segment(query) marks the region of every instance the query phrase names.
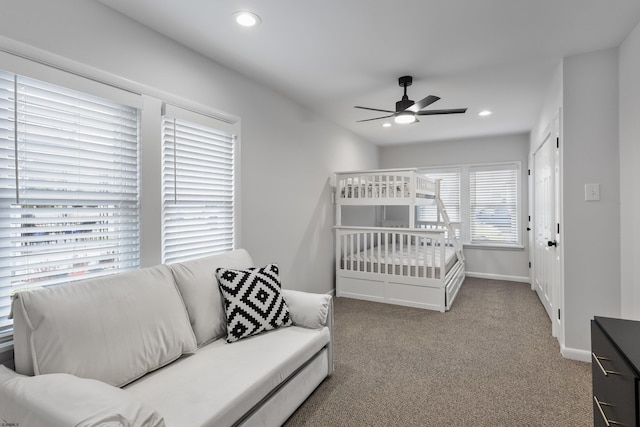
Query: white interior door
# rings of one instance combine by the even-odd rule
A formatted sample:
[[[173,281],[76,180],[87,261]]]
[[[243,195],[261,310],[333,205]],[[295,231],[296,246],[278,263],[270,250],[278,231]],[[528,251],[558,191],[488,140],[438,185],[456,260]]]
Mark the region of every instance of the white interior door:
[[[549,127],[541,146],[534,154],[534,213],[533,223],[534,245],[534,288],[538,294],[552,322],[552,334],[557,337],[560,332],[560,324],[561,320],[559,311],[561,295],[560,290],[560,259],[557,247],[559,237],[558,232],[558,213],[557,184],[559,168],[557,142],[558,132],[557,119]]]

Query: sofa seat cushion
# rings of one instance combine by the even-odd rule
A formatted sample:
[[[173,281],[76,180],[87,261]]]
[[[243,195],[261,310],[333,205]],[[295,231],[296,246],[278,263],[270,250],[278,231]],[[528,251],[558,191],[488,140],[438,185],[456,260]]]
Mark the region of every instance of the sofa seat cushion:
[[[124,388],[152,407],[158,408],[168,427],[191,426],[229,426],[238,420],[299,368],[309,359],[329,343],[330,335],[328,327],[314,330],[294,326],[275,330],[228,344],[221,338],[201,348],[194,354],[184,357],[158,371],[151,373]]]
[[[25,324],[24,335],[14,333],[16,366],[18,372],[29,375],[34,374],[68,373],[79,377],[99,380],[115,386],[121,386],[177,359],[183,354],[196,351],[196,340],[190,325],[185,307],[168,267],[160,265],[154,267],[56,286],[17,293],[12,306],[15,319]],[[21,354],[20,349],[29,349],[27,354]]]

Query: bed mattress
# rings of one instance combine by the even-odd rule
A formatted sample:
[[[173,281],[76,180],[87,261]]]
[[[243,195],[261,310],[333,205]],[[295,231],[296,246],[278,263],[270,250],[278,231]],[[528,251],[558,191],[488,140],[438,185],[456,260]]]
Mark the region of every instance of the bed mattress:
[[[399,275],[417,277],[427,277],[440,278],[440,272],[442,264],[440,259],[441,255],[440,247],[429,247],[410,245],[398,245],[388,247],[382,246],[369,248],[356,254],[341,258],[341,268],[345,270]],[[457,260],[455,249],[449,246],[445,246],[445,274],[454,266]],[[425,266],[427,270],[425,275]]]

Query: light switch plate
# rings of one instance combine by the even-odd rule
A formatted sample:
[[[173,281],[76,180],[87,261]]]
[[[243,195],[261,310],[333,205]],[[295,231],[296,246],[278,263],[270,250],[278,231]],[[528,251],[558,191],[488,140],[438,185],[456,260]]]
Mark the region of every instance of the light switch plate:
[[[600,185],[598,184],[585,184],[585,201],[599,201],[600,199]]]

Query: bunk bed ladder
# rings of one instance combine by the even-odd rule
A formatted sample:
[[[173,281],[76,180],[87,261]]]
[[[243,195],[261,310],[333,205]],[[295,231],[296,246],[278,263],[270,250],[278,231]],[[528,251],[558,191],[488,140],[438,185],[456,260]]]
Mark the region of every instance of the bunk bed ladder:
[[[441,197],[436,197],[436,201],[440,215],[441,215],[448,232],[449,237],[456,251],[458,257],[463,263],[465,260],[464,255],[460,241],[456,238],[455,231],[451,223],[450,219],[442,201]]]

